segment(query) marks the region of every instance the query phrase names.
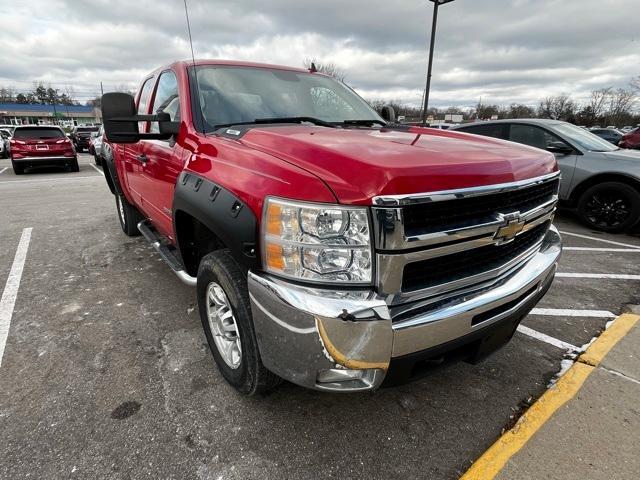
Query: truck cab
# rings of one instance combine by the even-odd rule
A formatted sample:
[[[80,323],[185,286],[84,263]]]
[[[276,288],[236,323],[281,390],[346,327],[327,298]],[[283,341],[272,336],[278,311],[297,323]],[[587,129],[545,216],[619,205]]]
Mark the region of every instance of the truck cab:
[[[145,76],[135,97],[122,93],[106,93],[101,101],[105,133],[104,163],[106,180],[115,199],[122,230],[128,235],[144,235],[183,282],[195,286],[201,320],[214,360],[226,380],[242,393],[252,394],[272,388],[282,379],[316,390],[349,392],[367,390],[411,380],[431,366],[453,358],[476,362],[508,342],[521,320],[550,288],[561,251],[560,236],[551,224],[558,199],[559,171],[553,154],[529,147],[463,133],[396,124],[389,107],[382,118],[349,87],[329,76],[310,70],[243,62],[202,60],[169,64]]]

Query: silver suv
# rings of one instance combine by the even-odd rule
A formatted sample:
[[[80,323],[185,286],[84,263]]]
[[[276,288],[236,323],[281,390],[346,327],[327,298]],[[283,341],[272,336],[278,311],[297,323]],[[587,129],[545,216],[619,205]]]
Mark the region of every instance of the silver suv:
[[[566,122],[542,119],[512,119],[480,122],[452,127],[451,130],[487,136],[511,141],[550,151],[556,156],[562,175],[559,198],[568,206],[574,207],[583,222],[594,229],[612,232],[627,230],[640,221],[640,151],[622,149],[604,140],[584,129]]]

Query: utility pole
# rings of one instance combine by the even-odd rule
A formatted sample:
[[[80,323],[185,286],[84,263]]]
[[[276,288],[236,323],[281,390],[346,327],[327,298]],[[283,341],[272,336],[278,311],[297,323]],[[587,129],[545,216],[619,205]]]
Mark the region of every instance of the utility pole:
[[[101,93],[101,95],[104,95],[103,86],[102,80],[100,83]]]
[[[432,72],[433,55],[434,51],[435,38],[438,10],[439,6],[453,1],[455,0],[428,0],[434,3],[434,7],[432,21],[431,35],[428,62],[427,77],[425,90],[422,120],[422,125],[426,126],[427,111],[428,107],[430,87]]]

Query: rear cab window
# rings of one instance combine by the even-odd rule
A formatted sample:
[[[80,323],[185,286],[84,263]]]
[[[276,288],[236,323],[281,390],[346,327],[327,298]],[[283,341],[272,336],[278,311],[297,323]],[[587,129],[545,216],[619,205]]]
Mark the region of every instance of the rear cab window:
[[[17,128],[14,132],[13,139],[39,139],[62,138],[67,138],[63,132],[60,128],[54,127],[30,127],[26,128]]]

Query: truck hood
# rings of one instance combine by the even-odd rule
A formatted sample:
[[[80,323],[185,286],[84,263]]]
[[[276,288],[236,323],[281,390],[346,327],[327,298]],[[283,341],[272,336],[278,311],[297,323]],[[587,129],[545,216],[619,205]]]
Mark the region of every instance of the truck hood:
[[[408,194],[504,183],[537,177],[558,170],[554,156],[545,151],[500,140],[457,132],[415,127],[404,129],[347,129],[297,125],[250,128],[239,141],[248,146],[280,158],[314,174],[326,183],[341,203],[367,205],[377,195]]]

